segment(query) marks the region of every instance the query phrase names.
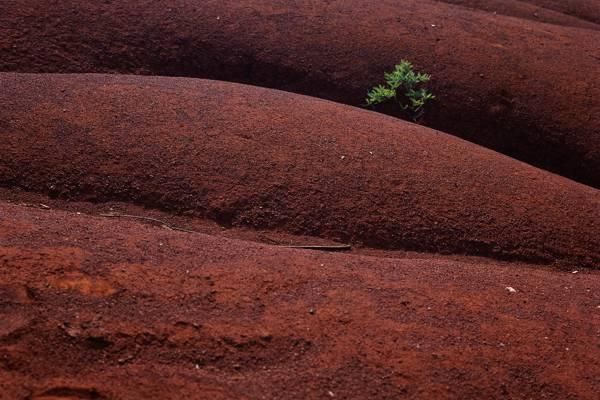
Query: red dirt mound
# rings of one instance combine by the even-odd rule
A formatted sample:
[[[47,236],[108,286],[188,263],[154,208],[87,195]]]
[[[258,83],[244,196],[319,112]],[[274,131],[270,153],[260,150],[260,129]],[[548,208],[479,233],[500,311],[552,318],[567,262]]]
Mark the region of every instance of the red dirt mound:
[[[542,4],[533,4],[521,0],[436,0],[445,3],[452,4],[503,15],[527,19],[538,22],[551,23],[551,24],[598,30],[600,26],[588,18],[581,18],[575,15],[570,15],[558,9],[548,8],[543,7]],[[545,2],[542,0],[537,3]]]
[[[41,192],[62,198],[99,201],[119,200],[180,212],[207,216],[226,226],[250,226],[330,238],[373,247],[448,253],[460,253],[543,262],[572,263],[594,267],[600,266],[600,192],[448,135],[382,115],[300,95],[236,84],[192,79],[101,75],[40,75],[0,73],[0,117],[3,139],[0,143],[0,185]]]
[[[600,388],[600,349],[598,345],[600,282],[598,272],[576,274],[495,263],[473,263],[434,259],[389,259],[296,251],[155,228],[135,223],[55,211],[34,210],[0,203],[0,398],[5,399],[184,399],[195,398],[218,399],[496,399],[517,398],[596,399]]]
[[[596,0],[521,0],[547,9],[552,10],[568,15],[574,16],[580,19],[590,21],[600,25],[600,3]]]
[[[429,125],[596,187],[600,187],[600,50],[600,32],[537,23],[425,0],[339,0],[316,2],[249,0],[157,1],[141,0],[92,2],[25,0],[0,3],[0,70],[28,72],[117,72],[206,77],[245,82],[318,96],[355,105],[361,104],[368,89],[381,80],[383,73],[403,58],[411,60],[421,69],[433,74],[432,88],[438,99],[426,117]]]

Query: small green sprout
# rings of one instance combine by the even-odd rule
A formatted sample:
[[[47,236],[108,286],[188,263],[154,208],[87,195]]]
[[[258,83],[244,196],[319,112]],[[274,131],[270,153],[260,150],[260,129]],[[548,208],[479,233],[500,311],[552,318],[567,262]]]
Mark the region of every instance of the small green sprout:
[[[424,87],[421,87],[430,80],[431,76],[423,73],[415,72],[411,63],[405,60],[401,60],[400,64],[397,64],[392,72],[388,73],[384,73],[386,84],[373,87],[367,94],[366,105],[373,106],[390,101],[394,101],[398,103],[402,110],[409,114],[412,119],[416,121],[420,119],[424,113],[424,108],[427,102],[436,97]]]

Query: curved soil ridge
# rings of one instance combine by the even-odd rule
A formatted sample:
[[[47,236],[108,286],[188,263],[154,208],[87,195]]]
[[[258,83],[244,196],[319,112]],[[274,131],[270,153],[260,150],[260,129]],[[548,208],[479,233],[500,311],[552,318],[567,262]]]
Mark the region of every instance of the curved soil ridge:
[[[300,2],[253,0],[241,2],[236,0],[172,1],[83,2],[71,0],[51,4],[38,0],[19,1],[0,4],[0,69],[22,72],[105,72],[189,76],[243,82],[316,96],[354,105],[363,104],[367,90],[382,79],[382,75],[401,59],[410,59],[420,69],[433,74],[432,89],[438,98],[425,117],[428,125],[595,187],[600,187],[600,87],[597,80],[600,75],[600,33],[596,31],[544,24],[423,0],[339,0],[323,2]]]
[[[192,79],[103,75],[44,75],[0,73],[3,90],[0,96],[3,139],[0,143],[0,185],[18,187],[68,199],[100,201],[120,200],[172,211],[207,216],[226,226],[246,226],[322,237],[376,248],[467,254],[542,262],[572,263],[595,267],[600,266],[600,192],[443,133],[382,115],[300,95],[230,83]]]
[[[495,262],[471,263],[440,259],[391,259],[297,251],[201,235],[170,231],[129,221],[106,219],[51,210],[39,210],[0,203],[0,353],[0,398],[157,399],[209,398],[214,399],[317,399],[395,399],[399,398],[492,399],[520,398],[597,399],[600,352],[597,343],[600,297],[598,271],[563,272]]]
[[[587,1],[589,5],[574,4],[570,7],[562,7],[547,8],[549,4],[544,5],[544,0],[538,1],[527,2],[522,0],[435,0],[441,2],[483,11],[491,13],[520,18],[530,20],[536,22],[541,22],[570,27],[599,30],[600,26],[594,18],[592,10],[591,2]],[[575,11],[579,10],[579,16],[575,13],[566,13],[569,9]]]
[[[590,21],[597,24],[600,24],[600,2],[593,0],[570,0],[566,1],[560,0],[521,0],[524,2],[530,3],[544,8],[549,10],[553,10],[557,12],[576,17],[580,19]]]

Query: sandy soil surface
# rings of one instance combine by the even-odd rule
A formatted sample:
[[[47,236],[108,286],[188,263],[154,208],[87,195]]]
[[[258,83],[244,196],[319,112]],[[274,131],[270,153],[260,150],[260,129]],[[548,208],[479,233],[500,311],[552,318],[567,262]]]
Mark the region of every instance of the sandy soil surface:
[[[526,19],[536,22],[548,23],[558,25],[597,30],[600,29],[600,4],[594,0],[574,0],[570,1],[558,0],[533,0],[529,1],[525,0],[437,0],[441,2],[461,6],[492,13]]]
[[[599,24],[600,22],[600,3],[595,0],[521,0],[524,2],[530,3],[544,8],[568,15],[574,16],[580,19],[590,21]]]
[[[120,201],[211,218],[222,225],[278,229],[292,233],[322,237],[370,247],[473,255],[593,267],[600,265],[600,192],[442,133],[382,115],[308,97],[244,85],[192,79],[102,75],[57,75],[1,74],[0,81],[4,90],[0,94],[3,139],[0,143],[0,185],[12,186],[73,200]]]
[[[531,398],[595,399],[600,387],[600,330],[600,286],[597,271],[561,272],[524,265],[426,259],[371,257],[292,250],[205,235],[170,231],[132,221],[110,219],[54,210],[43,210],[0,202],[0,399],[137,399],[141,398],[286,399],[325,398],[361,399],[434,398],[472,399]]]
[[[173,0],[160,2],[144,0],[90,2],[26,0],[0,3],[0,69],[25,72],[118,72],[202,77],[245,82],[318,96],[354,105],[362,105],[367,90],[382,79],[382,73],[404,58],[413,61],[417,67],[433,75],[432,88],[438,99],[428,112],[425,122],[431,126],[596,187],[600,187],[600,47],[600,31],[589,29],[542,23],[428,0],[350,0],[298,2],[263,0]],[[596,2],[539,0],[539,4],[555,11],[567,13],[569,7],[592,9],[584,15],[592,15]]]
[[[595,0],[243,0],[102,0],[0,0],[0,400],[225,399],[597,399],[600,387],[600,4]],[[394,108],[381,107],[378,113],[359,108],[368,89],[403,57],[434,76],[431,85],[437,97],[420,125],[400,120]]]

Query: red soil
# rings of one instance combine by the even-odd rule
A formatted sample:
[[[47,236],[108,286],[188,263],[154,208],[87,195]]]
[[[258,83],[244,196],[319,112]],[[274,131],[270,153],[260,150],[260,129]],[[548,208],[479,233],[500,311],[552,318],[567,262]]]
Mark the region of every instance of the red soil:
[[[592,8],[594,5],[590,0],[580,1],[580,5],[570,7],[571,10],[583,9],[582,4],[589,5],[589,12],[580,13],[581,17],[570,14],[566,12],[569,7],[557,7],[552,2],[541,0],[527,2],[523,0],[436,0],[438,1],[493,13],[503,15],[521,18],[531,20],[537,22],[551,23],[551,24],[598,30],[600,26],[594,22]],[[564,0],[560,0],[560,4],[565,4]],[[548,3],[545,8],[543,3]],[[600,11],[595,13],[600,16]],[[598,3],[594,0],[592,1],[597,5]]]
[[[596,0],[522,0],[522,1],[562,13],[599,24],[600,22],[600,3]]]
[[[420,68],[433,74],[432,88],[439,98],[426,117],[430,125],[596,187],[600,187],[600,48],[600,32],[534,22],[426,0],[346,0],[311,2],[251,0],[156,1],[142,0],[92,2],[24,0],[0,3],[0,70],[58,72],[121,72],[195,76],[247,82],[314,95],[356,105],[361,103],[368,88],[380,80],[382,74],[402,58],[411,59]],[[593,21],[598,2],[580,0],[563,3],[588,8]],[[539,0],[539,4],[558,11],[569,12],[559,1]],[[565,16],[561,24],[568,25],[573,21]]]
[[[0,400],[165,399],[598,399],[600,384],[600,192],[443,133],[375,113],[289,93],[224,82],[179,78],[91,75],[0,74]],[[438,98],[425,123],[600,188],[600,2],[593,0],[343,0],[309,1],[272,0],[58,1],[0,1],[0,70],[39,72],[105,72],[179,75],[225,79],[285,89],[358,105],[369,88],[402,57],[435,75],[432,87]],[[288,249],[285,245],[333,245],[351,242],[353,250],[340,254]]]
[[[317,236],[379,248],[475,255],[592,267],[600,266],[600,192],[445,134],[379,114],[293,94],[235,84],[180,78],[158,78],[129,76],[0,74],[0,118],[4,140],[0,141],[0,185],[41,192],[67,199],[100,201],[121,200],[172,211],[211,218],[225,226],[244,226]]]
[[[516,265],[433,259],[393,259],[296,251],[203,235],[174,232],[133,222],[27,208],[0,203],[0,399],[179,399],[194,398],[227,399],[369,399],[504,399],[509,398],[596,399],[600,388],[600,330],[600,272],[568,273]]]

